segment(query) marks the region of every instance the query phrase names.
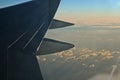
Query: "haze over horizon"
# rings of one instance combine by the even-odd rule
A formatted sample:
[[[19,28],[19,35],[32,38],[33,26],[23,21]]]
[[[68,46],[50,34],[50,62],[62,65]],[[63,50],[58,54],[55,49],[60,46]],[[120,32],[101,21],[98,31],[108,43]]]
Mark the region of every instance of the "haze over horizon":
[[[56,16],[55,17],[55,18],[63,20],[66,20],[74,23],[78,26],[76,27],[84,26],[99,25],[108,25],[113,27],[120,28],[120,14],[119,16],[120,12],[120,0],[91,0],[93,1],[87,0],[76,0],[78,1],[70,0],[62,0],[57,12]]]

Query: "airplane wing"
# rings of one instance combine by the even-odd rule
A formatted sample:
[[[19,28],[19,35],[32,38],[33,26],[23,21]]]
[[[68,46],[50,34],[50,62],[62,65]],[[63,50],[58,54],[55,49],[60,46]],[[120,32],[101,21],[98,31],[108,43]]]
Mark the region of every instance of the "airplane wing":
[[[0,23],[1,29],[1,36],[6,38],[1,40],[6,43],[4,45],[8,46],[9,49],[10,47],[10,46],[14,44],[24,37],[25,36],[27,37],[24,40],[23,46],[20,47],[24,47],[26,43],[30,40],[31,37],[36,37],[32,35],[37,35],[38,33],[36,32],[41,32],[39,37],[41,40],[39,41],[42,41],[42,39],[46,32],[49,27],[50,24],[52,20],[57,9],[58,4],[60,1],[61,0],[50,1],[52,0],[47,1],[49,0],[35,0],[33,1],[28,2],[18,5],[9,7],[1,9],[0,10],[0,19],[1,25]],[[7,41],[4,41],[5,40]]]
[[[52,23],[50,25],[49,29],[50,29],[63,28],[63,27],[75,25],[72,23],[71,23],[59,20],[53,19]]]
[[[57,46],[63,46],[66,48],[58,50],[54,50],[51,52],[56,52],[61,50],[65,50],[73,47],[73,45],[72,44],[64,43],[61,42],[48,39],[44,39],[44,36],[47,30],[50,29],[50,24],[50,23],[55,25],[54,27],[52,26],[51,28],[57,28],[57,26],[55,22],[53,20],[53,24],[51,23],[60,2],[60,0],[33,0],[31,1],[16,5],[0,9],[0,37],[1,35],[0,42],[1,66],[0,67],[2,69],[1,74],[2,72],[2,80],[43,80],[36,57],[37,54],[41,54],[41,55],[46,52],[48,52],[51,50],[45,51],[45,49],[43,48],[47,47],[48,48],[51,44],[55,44],[55,42]],[[65,26],[67,24],[62,24],[62,26]],[[6,73],[4,72],[7,72],[7,76],[6,78]],[[43,52],[40,51],[41,48]],[[37,53],[39,51],[42,53]],[[41,47],[42,44],[42,49]]]
[[[40,48],[37,53],[34,54],[37,55],[42,55],[54,53],[66,50],[74,47],[74,45],[69,43],[58,41],[46,38],[45,37],[42,43]]]

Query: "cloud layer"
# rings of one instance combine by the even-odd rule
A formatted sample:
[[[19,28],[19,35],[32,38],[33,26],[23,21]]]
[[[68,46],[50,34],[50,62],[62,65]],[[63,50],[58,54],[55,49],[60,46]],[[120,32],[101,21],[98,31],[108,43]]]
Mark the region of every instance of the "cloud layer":
[[[112,66],[115,65],[117,65],[117,69],[116,69],[114,74],[113,76],[114,80],[117,80],[117,76],[119,76],[120,72],[119,73],[120,65],[120,51],[101,50],[100,51],[94,50],[87,48],[74,48],[70,50],[57,53],[56,53],[52,55],[38,57],[38,60],[42,70],[43,75],[45,79],[46,80],[56,80],[54,79],[61,80],[81,80],[79,79],[88,80],[92,80],[99,79],[101,75],[102,76],[105,78],[109,78],[110,74],[112,70]]]

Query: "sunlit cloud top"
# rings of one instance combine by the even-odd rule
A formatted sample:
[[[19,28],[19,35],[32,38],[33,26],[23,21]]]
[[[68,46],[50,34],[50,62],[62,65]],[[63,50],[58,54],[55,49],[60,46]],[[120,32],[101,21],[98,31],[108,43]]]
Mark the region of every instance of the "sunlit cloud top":
[[[116,63],[119,64],[120,64],[120,60],[119,62],[120,58],[120,51],[116,51],[104,50],[104,49],[99,51],[87,48],[75,48],[65,51],[59,52],[52,55],[56,57],[51,59],[53,60],[50,61],[55,61],[59,59],[60,57],[63,61],[64,62],[71,62],[71,60],[74,61],[89,61],[92,57],[94,59],[93,64],[94,62],[103,61],[110,60],[114,58],[118,59],[117,60]],[[47,57],[42,57],[41,60],[38,56],[38,59],[43,61],[47,61]],[[96,65],[92,64],[91,63],[90,67],[94,67]],[[85,66],[84,62],[82,65]]]

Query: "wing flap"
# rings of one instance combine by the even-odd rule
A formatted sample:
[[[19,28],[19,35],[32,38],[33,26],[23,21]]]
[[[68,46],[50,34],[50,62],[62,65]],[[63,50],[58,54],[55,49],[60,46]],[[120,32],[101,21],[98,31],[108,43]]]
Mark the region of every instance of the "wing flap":
[[[74,45],[69,43],[58,41],[46,38],[45,38],[42,43],[37,53],[35,54],[38,55],[44,55],[58,52],[62,51],[67,50],[74,47]]]
[[[65,27],[75,25],[72,23],[59,20],[53,19],[52,23],[51,24],[49,29],[53,29]]]

